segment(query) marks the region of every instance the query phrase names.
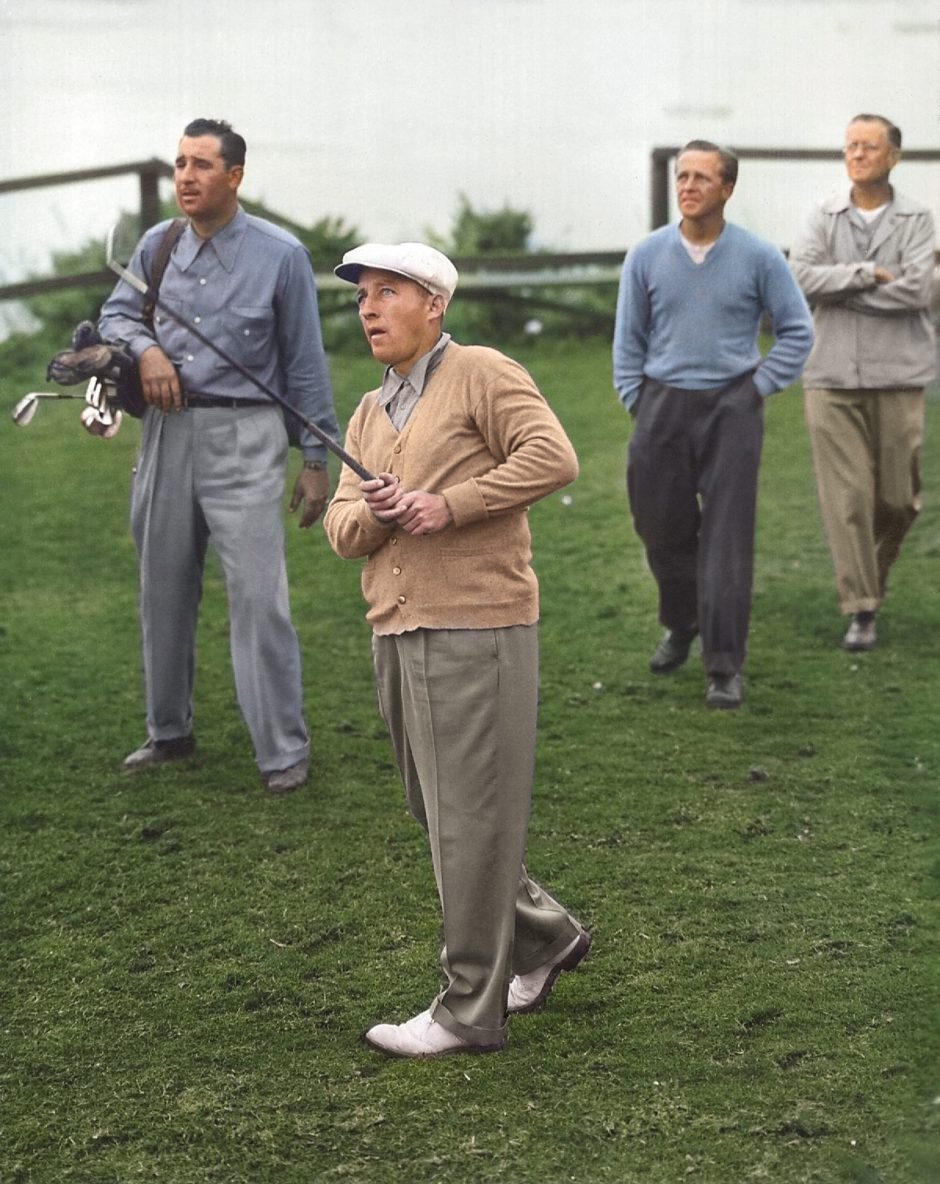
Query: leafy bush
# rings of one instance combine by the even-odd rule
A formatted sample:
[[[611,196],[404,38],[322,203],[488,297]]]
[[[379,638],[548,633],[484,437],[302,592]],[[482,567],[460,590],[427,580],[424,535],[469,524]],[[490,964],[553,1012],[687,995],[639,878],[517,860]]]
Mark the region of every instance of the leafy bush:
[[[330,275],[345,252],[362,243],[363,237],[356,227],[348,226],[341,217],[324,216],[310,228],[288,226],[306,246],[311,255],[317,276]],[[321,289],[317,295],[324,342],[328,351],[333,352],[357,349],[361,346],[362,336],[350,289],[336,290]],[[266,213],[270,220],[277,221],[276,216]]]
[[[507,206],[495,211],[478,211],[473,208],[465,194],[461,194],[449,242],[445,245],[434,243],[441,249],[462,257],[479,257],[528,253],[533,227],[531,215],[527,212],[513,209]]]
[[[515,345],[542,334],[551,338],[611,336],[613,331],[614,291],[576,285],[569,288],[549,287],[534,284],[530,287],[476,289],[464,288],[447,315],[447,328],[460,341],[500,346]],[[540,254],[531,247],[535,224],[529,213],[507,206],[491,211],[474,209],[465,194],[461,194],[450,235],[442,238],[429,231],[429,242],[456,259],[485,259],[489,257]]]

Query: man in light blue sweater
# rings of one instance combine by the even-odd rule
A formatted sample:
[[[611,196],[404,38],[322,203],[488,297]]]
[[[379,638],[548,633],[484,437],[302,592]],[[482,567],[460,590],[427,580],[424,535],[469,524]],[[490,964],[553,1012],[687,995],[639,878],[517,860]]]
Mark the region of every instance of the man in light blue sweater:
[[[694,140],[676,158],[676,183],[681,222],[657,230],[627,254],[620,283],[613,350],[614,384],[621,400],[636,421],[628,452],[627,484],[632,515],[659,589],[659,615],[666,632],[649,662],[653,673],[668,673],[685,663],[695,636],[700,635],[707,679],[706,704],[716,708],[739,708],[742,698],[741,670],[746,656],[752,589],[757,483],[763,433],[764,398],[797,380],[813,342],[811,314],[782,254],[775,246],[724,220],[724,207],[734,191],[738,159],[709,141]],[[757,336],[766,314],[776,341],[762,359]]]

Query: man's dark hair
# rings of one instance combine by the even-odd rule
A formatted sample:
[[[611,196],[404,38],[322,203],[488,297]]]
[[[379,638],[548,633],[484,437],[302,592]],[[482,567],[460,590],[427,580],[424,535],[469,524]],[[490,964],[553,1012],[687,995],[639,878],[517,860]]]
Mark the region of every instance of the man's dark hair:
[[[725,183],[735,184],[738,176],[738,159],[730,150],[723,148],[712,142],[704,140],[692,140],[685,144],[679,151],[679,156],[689,151],[712,152],[718,154],[720,162],[720,169],[722,178]]]
[[[184,129],[183,135],[188,137],[215,136],[220,142],[220,152],[227,171],[236,166],[244,166],[246,154],[246,144],[244,138],[232,129],[227,121],[199,118],[190,122]]]
[[[887,118],[877,114],[861,113],[853,117],[849,122],[875,122],[880,124],[884,127],[888,141],[894,148],[901,149],[902,143],[902,134],[900,128]]]

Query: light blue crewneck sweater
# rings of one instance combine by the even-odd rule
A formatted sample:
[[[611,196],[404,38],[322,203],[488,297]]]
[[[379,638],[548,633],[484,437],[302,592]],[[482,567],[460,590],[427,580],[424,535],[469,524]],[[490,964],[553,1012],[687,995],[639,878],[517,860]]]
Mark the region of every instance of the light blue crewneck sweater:
[[[757,391],[766,396],[787,386],[798,377],[814,340],[810,310],[779,248],[728,222],[703,262],[695,265],[681,241],[677,223],[658,229],[631,250],[625,259],[619,289],[613,352],[615,388],[628,411],[636,400],[645,376],[680,389],[718,389],[753,368]],[[770,316],[775,342],[763,360],[756,341],[764,312]]]

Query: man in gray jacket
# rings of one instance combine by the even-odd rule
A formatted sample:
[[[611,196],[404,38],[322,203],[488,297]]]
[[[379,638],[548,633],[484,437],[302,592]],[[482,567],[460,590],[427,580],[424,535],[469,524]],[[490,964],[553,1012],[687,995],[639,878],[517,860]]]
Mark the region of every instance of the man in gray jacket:
[[[901,156],[901,131],[880,115],[860,114],[847,127],[844,155],[851,186],[849,194],[831,197],[815,211],[791,254],[792,269],[814,311],[816,342],[804,372],[805,408],[822,516],[835,568],[840,607],[851,619],[842,643],[847,650],[868,651],[876,644],[876,614],[886,594],[888,574],[920,509],[920,459],[924,423],[925,389],[934,375],[935,347],[929,309],[934,270],[935,234],[930,210],[896,193],[888,177]]]

